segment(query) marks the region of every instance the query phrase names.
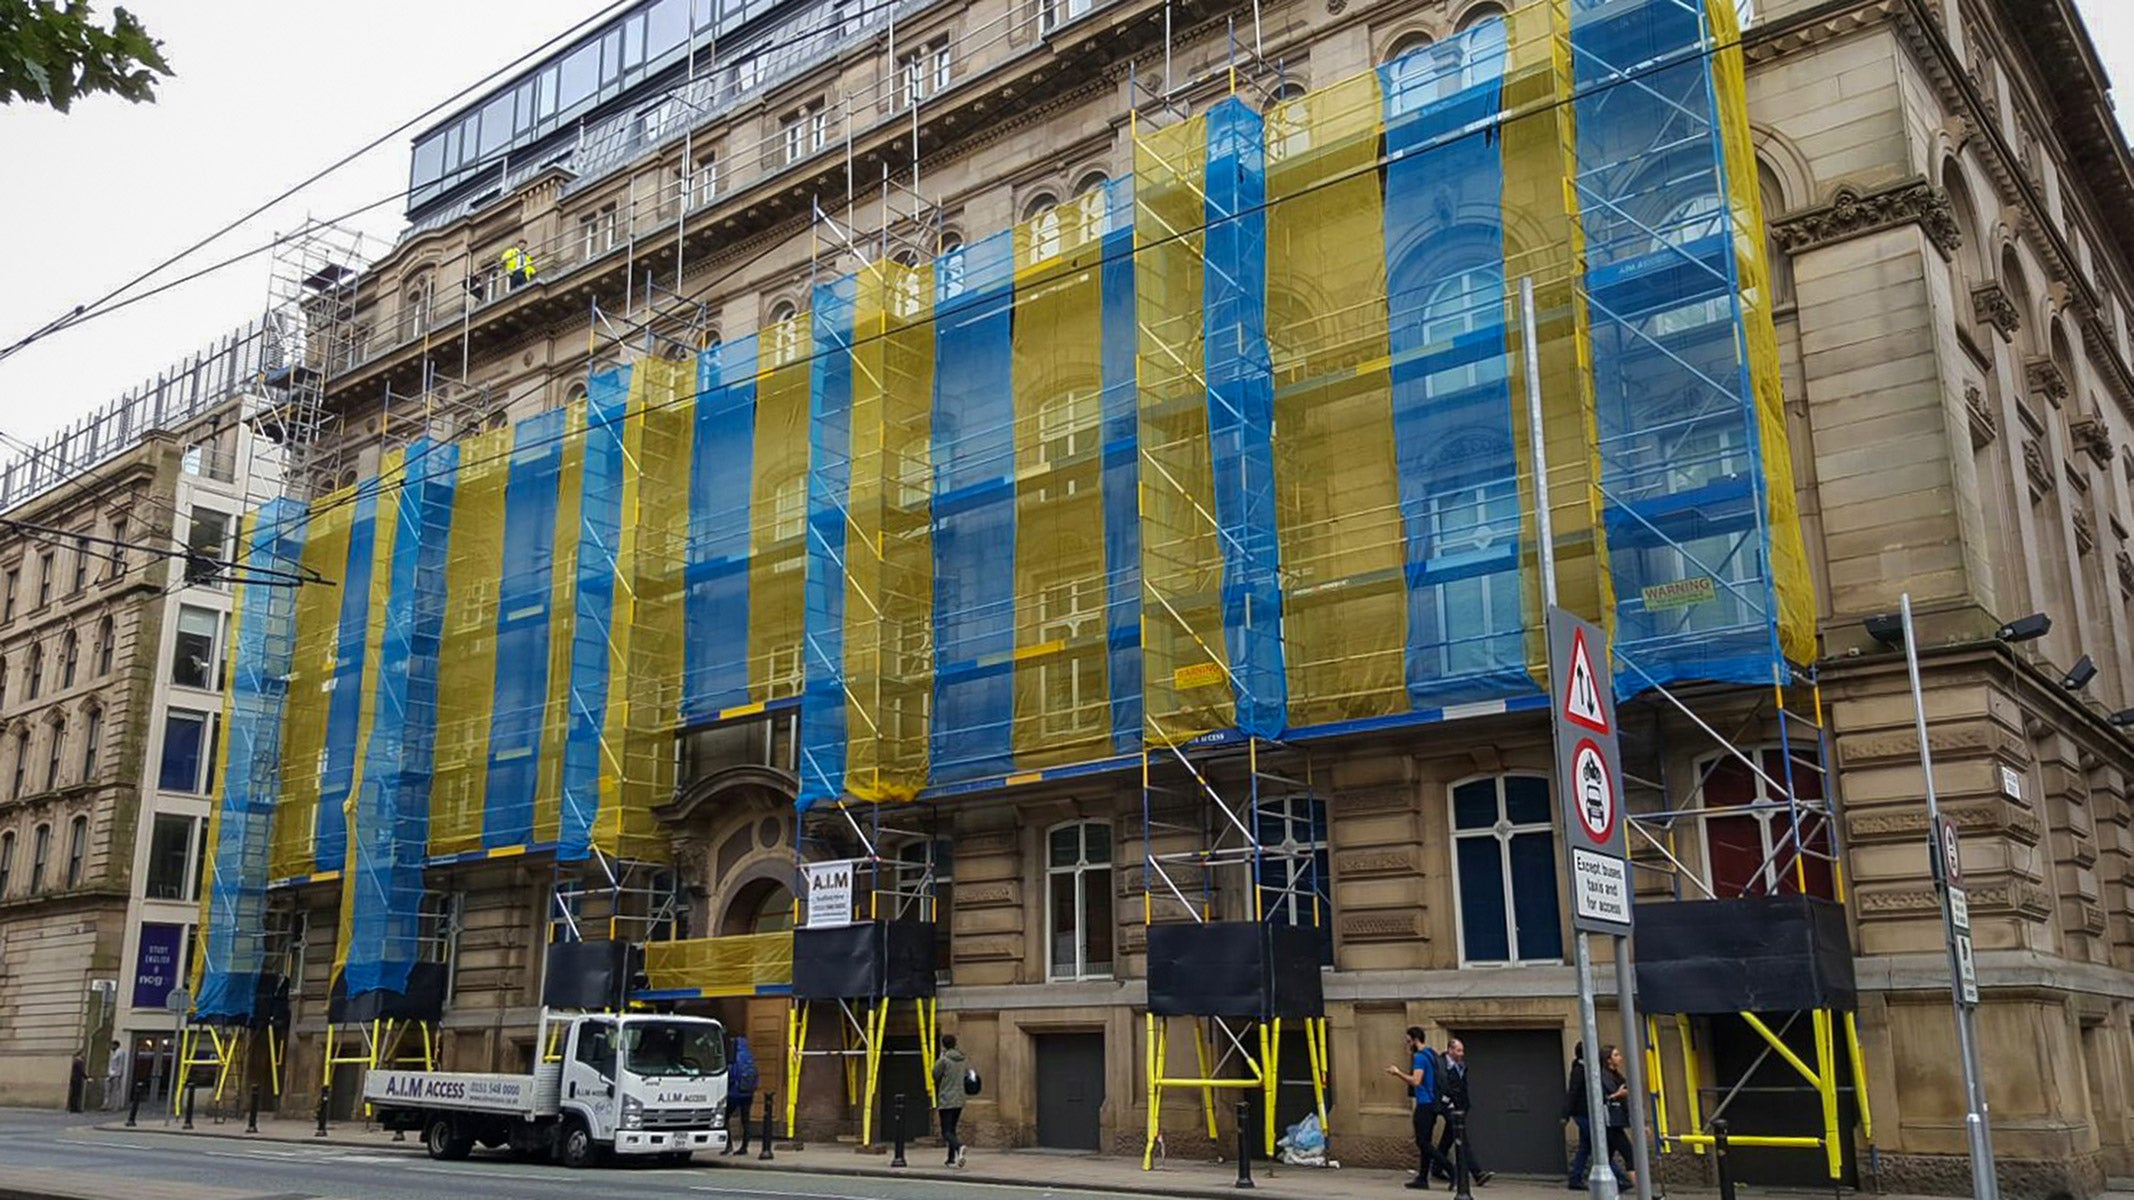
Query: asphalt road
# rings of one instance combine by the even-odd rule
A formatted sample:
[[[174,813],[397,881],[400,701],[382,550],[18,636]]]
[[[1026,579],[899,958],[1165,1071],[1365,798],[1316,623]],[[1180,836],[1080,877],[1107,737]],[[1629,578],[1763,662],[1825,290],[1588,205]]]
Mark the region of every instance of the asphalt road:
[[[7,1109],[0,1112],[0,1192],[16,1167],[63,1171],[80,1191],[118,1198],[197,1187],[264,1200],[590,1200],[604,1196],[637,1200],[883,1200],[1091,1200],[1091,1192],[957,1182],[935,1178],[905,1180],[724,1169],[709,1161],[687,1168],[631,1167],[582,1172],[480,1156],[457,1163],[433,1162],[415,1148],[409,1152],[186,1138],[147,1130],[105,1131],[92,1128],[88,1118]]]

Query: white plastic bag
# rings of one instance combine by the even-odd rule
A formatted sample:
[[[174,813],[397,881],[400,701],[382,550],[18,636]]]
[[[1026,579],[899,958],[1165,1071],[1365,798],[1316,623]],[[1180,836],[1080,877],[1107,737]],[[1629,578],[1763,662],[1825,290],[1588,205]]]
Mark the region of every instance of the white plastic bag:
[[[1281,1162],[1292,1165],[1326,1166],[1326,1139],[1316,1114],[1309,1114],[1287,1129],[1277,1144]]]

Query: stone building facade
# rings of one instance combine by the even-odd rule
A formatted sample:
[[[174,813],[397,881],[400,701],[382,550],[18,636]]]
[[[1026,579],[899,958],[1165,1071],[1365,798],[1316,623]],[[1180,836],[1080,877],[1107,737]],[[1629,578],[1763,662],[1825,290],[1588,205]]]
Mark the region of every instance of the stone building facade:
[[[2134,705],[2129,602],[2134,596],[2134,230],[2115,218],[2134,189],[2134,162],[2112,121],[2101,68],[2072,7],[1975,0],[1760,0],[1744,42],[1794,462],[1823,635],[1821,681],[1861,997],[1859,1016],[1882,1188],[1962,1190],[1963,1121],[1903,660],[1861,625],[1909,592],[1920,613],[1928,714],[1942,802],[1963,833],[1984,1000],[1980,1021],[1999,1153],[2021,1190],[2093,1192],[2134,1165],[2134,836],[2126,792],[2134,755],[2109,715]],[[790,318],[836,255],[813,211],[818,199],[849,229],[895,228],[910,204],[868,180],[903,171],[915,139],[941,247],[1002,229],[1131,170],[1134,92],[1166,52],[1186,103],[1226,95],[1235,43],[1222,6],[1142,0],[975,0],[915,7],[886,34],[755,67],[701,125],[626,89],[598,105],[688,137],[623,140],[425,192],[406,237],[366,274],[346,362],[330,382],[340,484],[377,471],[379,448],[413,429],[453,437],[570,402],[596,362],[627,349],[711,344]],[[1547,1160],[1561,1072],[1576,1034],[1565,940],[1477,927],[1462,864],[1548,833],[1516,815],[1551,765],[1545,722],[1502,714],[1338,741],[1314,754],[1327,804],[1285,832],[1328,864],[1332,1119],[1343,1161],[1397,1163],[1408,1154],[1407,1098],[1381,1071],[1409,1024],[1461,1038],[1526,1089],[1520,1139]],[[946,865],[943,1020],[990,1077],[967,1126],[982,1141],[1138,1147],[1143,1128],[1141,794],[1125,780],[1098,776],[940,802],[906,846]],[[684,734],[683,777],[667,820],[695,935],[767,931],[790,919],[795,738],[772,716],[739,737]],[[456,899],[443,1059],[456,1070],[530,1063],[551,900],[549,867],[531,857],[433,868],[430,890]],[[1297,0],[1261,6],[1257,84],[1271,95],[1345,78],[1502,13],[1491,3]],[[1712,749],[1678,712],[1653,704],[1632,712],[1656,806],[1716,810]],[[318,937],[300,943],[291,1099],[315,1094],[333,947]],[[1704,814],[1679,823],[1682,869],[1714,883],[1742,830]],[[1713,697],[1703,719],[1753,749],[1777,744],[1757,697]],[[766,999],[711,1006],[765,1049],[784,1044],[784,1003]],[[338,886],[284,890],[311,930],[335,928]],[[848,1114],[827,1079],[802,1096],[811,1128],[840,1132]],[[2034,611],[2052,616],[2052,632],[2018,648],[1994,640],[2001,623]],[[1093,1113],[1048,1114],[1040,1098],[1071,1077]],[[1868,1131],[1857,1124],[1845,1149],[1848,1181],[1866,1182]],[[1179,1096],[1166,1127],[1193,1128],[1198,1098]],[[1745,1052],[1716,1034],[1695,1052],[1722,1062]],[[514,248],[537,267],[516,285],[501,269]],[[1782,1155],[1755,1168],[1773,1179],[1804,1178]],[[1681,1038],[1663,1028],[1662,1057],[1679,1062]],[[2086,655],[2094,677],[2063,679]]]
[[[241,399],[222,400],[213,389],[248,342],[223,343],[227,357],[191,360],[157,389],[124,397],[10,465],[0,537],[0,948],[0,1095],[13,1104],[58,1105],[70,1101],[70,1075],[78,1059],[86,1079],[81,1104],[103,1103],[110,1081],[156,1083],[159,1095],[172,1077],[172,1014],[163,1007],[169,989],[179,988],[199,910],[198,876],[223,686],[218,674],[231,584],[223,573],[237,516],[262,498],[256,482],[273,474],[240,416]]]

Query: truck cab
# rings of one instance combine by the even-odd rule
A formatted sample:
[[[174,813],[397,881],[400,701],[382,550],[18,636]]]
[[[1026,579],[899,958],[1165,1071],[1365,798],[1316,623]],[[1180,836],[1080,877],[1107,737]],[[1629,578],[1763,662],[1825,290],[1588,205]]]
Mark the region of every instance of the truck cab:
[[[697,1151],[725,1148],[724,1113],[727,1068],[722,1026],[708,1019],[650,1015],[577,1017],[570,1025],[562,1063],[560,1107],[566,1117],[575,1116],[578,1122],[566,1121],[560,1153],[567,1163],[580,1158],[569,1144],[574,1131],[590,1141],[592,1147],[623,1155],[685,1155]]]
[[[538,1045],[558,1049],[526,1075],[374,1070],[365,1078],[364,1095],[388,1130],[419,1130],[432,1158],[463,1159],[474,1147],[507,1148],[520,1157],[551,1157],[576,1168],[592,1165],[612,1155],[655,1156],[679,1163],[698,1150],[724,1150],[727,1071],[723,1026],[706,1018],[654,1015],[591,1014],[543,1017]]]

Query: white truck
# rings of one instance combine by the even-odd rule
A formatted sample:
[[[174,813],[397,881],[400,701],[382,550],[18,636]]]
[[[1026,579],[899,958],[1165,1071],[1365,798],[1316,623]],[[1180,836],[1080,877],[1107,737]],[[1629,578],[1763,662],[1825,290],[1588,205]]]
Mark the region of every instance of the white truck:
[[[727,1068],[723,1027],[716,1020],[665,1015],[585,1015],[544,1019],[537,1047],[561,1046],[561,1059],[540,1061],[531,1075],[372,1070],[365,1080],[364,1097],[386,1129],[419,1131],[431,1157],[444,1160],[465,1158],[475,1146],[509,1149],[514,1156],[530,1159],[550,1158],[575,1168],[596,1165],[612,1155],[655,1156],[666,1162],[686,1162],[695,1150],[724,1150]]]

